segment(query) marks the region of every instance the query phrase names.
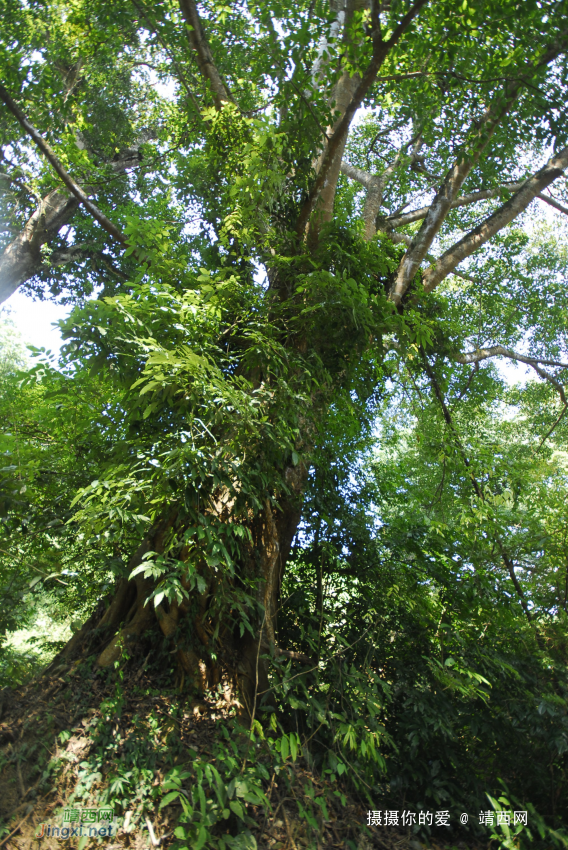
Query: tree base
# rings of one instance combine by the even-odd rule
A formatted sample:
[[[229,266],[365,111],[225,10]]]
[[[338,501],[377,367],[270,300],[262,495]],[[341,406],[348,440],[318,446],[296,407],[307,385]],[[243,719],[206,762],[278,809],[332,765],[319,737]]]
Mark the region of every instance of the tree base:
[[[360,802],[349,799],[347,788],[345,806],[336,795],[337,786],[314,774],[302,757],[283,766],[278,762],[278,782],[267,750],[254,745],[247,730],[234,725],[232,708],[220,694],[218,699],[197,699],[185,689],[183,695],[171,687],[171,671],[144,655],[155,632],[141,636],[130,657],[119,669],[103,669],[92,663],[74,662],[68,676],[50,675],[5,695],[5,711],[0,728],[0,749],[5,761],[0,776],[0,817],[12,834],[6,846],[12,850],[26,850],[38,846],[56,849],[60,842],[45,836],[37,845],[41,824],[62,826],[62,808],[97,808],[112,786],[111,799],[118,821],[112,845],[123,850],[152,846],[147,822],[160,846],[169,847],[183,811],[178,802],[159,808],[166,793],[160,789],[171,769],[185,776],[183,787],[190,797],[199,777],[198,765],[212,764],[222,771],[219,753],[227,753],[235,763],[229,778],[240,780],[262,760],[266,776],[259,786],[269,803],[263,807],[240,799],[246,822],[236,816],[221,817],[211,830],[214,836],[253,836],[257,849],[277,845],[283,849],[343,846],[347,839],[358,842],[363,825]],[[324,822],[307,791],[324,793],[329,820]],[[394,828],[390,833],[400,850],[415,850]],[[315,831],[302,816],[297,801],[319,821]],[[126,792],[116,790],[116,784],[126,778]],[[372,841],[360,847],[381,847]],[[94,779],[88,789],[84,780]]]

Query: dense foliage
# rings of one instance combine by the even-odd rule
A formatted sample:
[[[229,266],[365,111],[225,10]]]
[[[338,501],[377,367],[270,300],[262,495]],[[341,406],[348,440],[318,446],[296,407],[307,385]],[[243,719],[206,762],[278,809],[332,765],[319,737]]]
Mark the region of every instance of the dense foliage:
[[[1,763],[24,788],[20,770],[75,802],[103,801],[144,829],[152,812],[175,811],[172,841],[179,847],[254,848],[283,815],[289,847],[295,846],[286,808],[304,825],[304,845],[322,847],[335,808],[451,812],[452,828],[415,823],[421,840],[493,840],[501,848],[568,847],[568,434],[565,186],[568,19],[564,2],[308,2],[217,3],[0,0],[0,82],[1,298],[18,289],[70,305],[60,357],[23,350],[8,319],[0,330],[0,628],[0,675],[7,694],[37,677],[45,664],[74,693],[87,683],[98,705],[78,703],[73,721],[84,711],[90,748],[71,779],[59,750],[48,757],[22,733],[20,751],[8,744]],[[216,706],[216,738],[210,749],[186,746],[185,708],[194,698]],[[527,810],[529,824],[482,824],[478,812]],[[342,837],[353,846],[378,834],[361,820]],[[39,725],[52,736],[54,718],[47,713]]]

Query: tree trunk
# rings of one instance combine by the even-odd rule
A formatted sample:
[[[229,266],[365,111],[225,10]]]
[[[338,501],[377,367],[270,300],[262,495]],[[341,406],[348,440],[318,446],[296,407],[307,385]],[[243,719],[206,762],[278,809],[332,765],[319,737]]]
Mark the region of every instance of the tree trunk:
[[[214,573],[203,559],[199,570],[206,583],[205,591],[191,590],[187,574],[179,576],[188,596],[182,602],[162,600],[157,606],[152,598],[157,582],[139,573],[133,578],[120,578],[110,598],[98,604],[92,615],[50,664],[45,673],[49,674],[70,667],[74,662],[96,654],[99,668],[109,668],[128,659],[140,641],[145,643],[144,651],[155,652],[163,651],[163,641],[167,641],[165,651],[177,661],[177,683],[179,687],[192,686],[200,696],[208,689],[221,685],[227,702],[237,702],[244,722],[250,723],[270,688],[269,673],[270,657],[281,652],[277,644],[277,618],[281,585],[286,563],[301,514],[301,495],[307,475],[304,466],[288,468],[285,476],[293,497],[274,503],[267,495],[262,509],[248,524],[252,540],[239,566],[236,582],[252,578],[255,584],[255,598],[251,598],[251,611],[261,612],[251,619],[253,632],[240,633],[239,624],[229,627],[232,612],[226,612],[222,620],[212,611],[216,591],[227,578]],[[178,512],[173,511],[156,523],[131,557],[127,567],[129,576],[142,563],[147,552],[163,553],[172,535],[181,540],[186,527]],[[185,560],[182,548],[177,559]]]

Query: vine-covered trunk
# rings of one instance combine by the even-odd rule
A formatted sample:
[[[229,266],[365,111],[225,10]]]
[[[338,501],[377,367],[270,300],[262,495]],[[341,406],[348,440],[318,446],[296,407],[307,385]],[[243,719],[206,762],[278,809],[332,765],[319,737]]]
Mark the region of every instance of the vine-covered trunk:
[[[301,492],[305,479],[304,468],[290,468],[285,476],[293,496],[276,501],[265,496],[263,507],[247,524],[247,544],[235,575],[230,580],[218,570],[211,569],[203,558],[199,568],[202,581],[195,586],[182,571],[180,577],[185,592],[182,601],[163,599],[155,605],[156,580],[143,571],[132,576],[151,552],[154,557],[164,553],[174,534],[177,539],[183,538],[184,520],[175,509],[158,520],[130,558],[127,576],[119,579],[110,598],[100,602],[87,621],[49,665],[46,673],[65,668],[86,657],[95,655],[98,668],[109,668],[127,658],[142,639],[150,652],[165,649],[177,662],[177,683],[180,688],[193,687],[197,695],[220,685],[228,702],[237,702],[245,719],[250,720],[270,688],[268,675],[271,655],[287,653],[277,645],[277,620],[281,585],[285,567],[301,514]],[[249,587],[248,628],[234,612],[216,604],[215,596],[227,581]],[[178,557],[181,564],[187,552],[182,548]]]

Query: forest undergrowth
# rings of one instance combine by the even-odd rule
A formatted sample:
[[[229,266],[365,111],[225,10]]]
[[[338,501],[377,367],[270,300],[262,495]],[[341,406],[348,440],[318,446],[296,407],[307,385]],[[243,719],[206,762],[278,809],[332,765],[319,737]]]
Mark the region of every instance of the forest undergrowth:
[[[41,824],[62,826],[63,809],[113,806],[115,833],[102,846],[135,850],[151,847],[232,847],[247,850],[264,847],[285,850],[297,848],[382,848],[386,850],[414,850],[427,846],[435,850],[480,850],[488,845],[469,836],[431,837],[425,845],[410,828],[366,828],[368,808],[339,777],[320,774],[293,744],[292,735],[265,734],[258,725],[252,734],[237,721],[235,708],[219,693],[211,692],[199,699],[172,689],[170,693],[139,652],[122,670],[103,676],[84,662],[13,690],[5,688],[1,691],[0,753],[0,816],[5,824],[1,847],[54,849],[61,846],[61,839],[44,834],[40,842]],[[78,847],[91,846],[92,842],[78,838]],[[198,815],[187,815],[195,802]]]

